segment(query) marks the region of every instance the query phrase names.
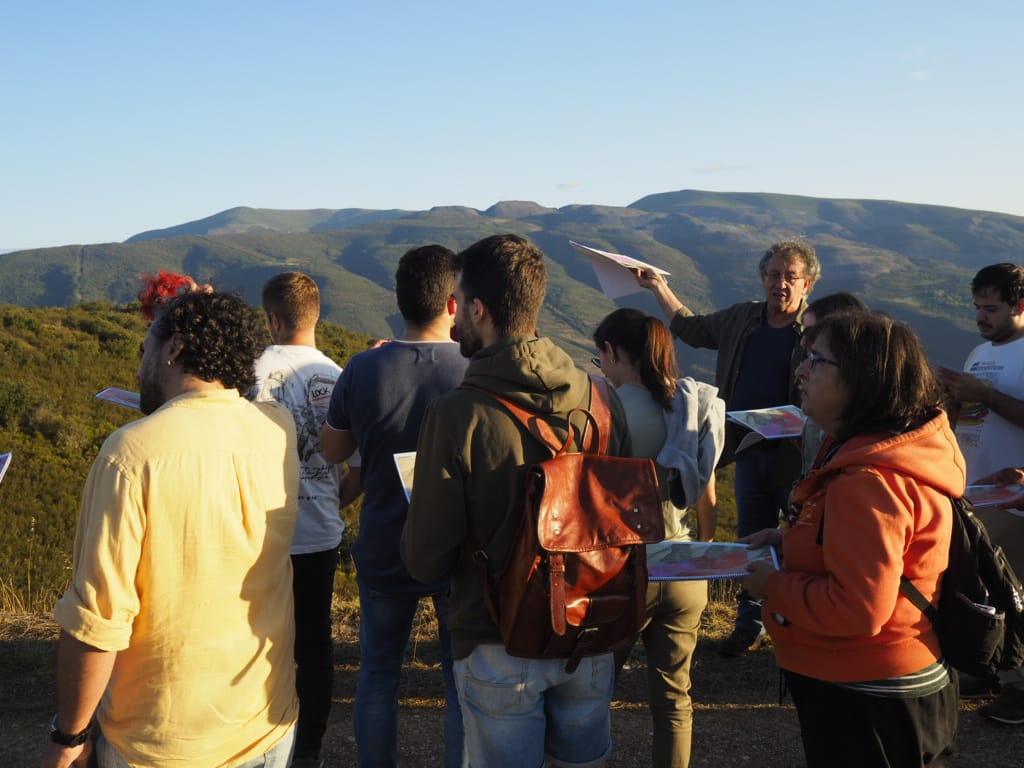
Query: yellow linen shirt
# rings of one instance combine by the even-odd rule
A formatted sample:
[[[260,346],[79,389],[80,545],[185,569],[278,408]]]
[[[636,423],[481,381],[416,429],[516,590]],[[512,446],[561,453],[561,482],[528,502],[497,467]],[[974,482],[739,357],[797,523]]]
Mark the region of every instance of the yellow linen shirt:
[[[97,713],[102,733],[130,764],[232,766],[266,753],[285,736],[297,718],[293,657],[294,629],[290,548],[297,514],[298,460],[294,422],[287,410],[272,403],[249,403],[233,389],[188,393],[170,400],[152,414],[118,430],[106,440],[85,484],[75,542],[72,584],[56,606],[56,621],[73,637],[98,649],[118,652],[110,681]]]

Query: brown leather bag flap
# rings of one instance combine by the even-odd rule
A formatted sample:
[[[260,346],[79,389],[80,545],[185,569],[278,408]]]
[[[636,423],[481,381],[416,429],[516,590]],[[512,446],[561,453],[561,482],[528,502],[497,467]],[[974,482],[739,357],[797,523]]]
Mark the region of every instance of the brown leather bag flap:
[[[545,550],[557,552],[586,552],[609,548],[658,542],[664,538],[664,525],[654,463],[648,459],[632,459],[581,453],[560,456],[534,466],[531,471],[539,475],[534,479],[541,483],[537,525],[539,543]]]

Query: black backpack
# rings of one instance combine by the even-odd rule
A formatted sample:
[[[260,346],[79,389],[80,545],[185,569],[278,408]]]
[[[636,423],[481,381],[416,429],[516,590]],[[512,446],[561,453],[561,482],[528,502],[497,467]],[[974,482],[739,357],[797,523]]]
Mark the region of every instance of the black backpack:
[[[954,515],[948,567],[941,580],[940,600],[937,606],[931,604],[906,576],[901,577],[901,592],[931,620],[938,636],[943,653],[949,664],[961,672],[984,677],[1007,665],[1003,663],[1005,655],[1017,656],[1006,647],[1024,626],[1024,588],[1000,547],[992,542],[984,525],[975,515],[973,506],[967,498],[951,499]],[[1015,665],[1016,658],[1008,662]]]

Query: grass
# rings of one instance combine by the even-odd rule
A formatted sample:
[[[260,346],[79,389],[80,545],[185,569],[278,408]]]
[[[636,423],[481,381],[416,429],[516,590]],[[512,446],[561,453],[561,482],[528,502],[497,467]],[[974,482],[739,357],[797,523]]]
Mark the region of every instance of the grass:
[[[692,768],[797,768],[803,764],[796,714],[788,700],[779,705],[779,676],[770,646],[732,660],[719,658],[716,645],[732,628],[736,582],[720,581],[710,583],[711,602],[704,614],[693,666],[694,748]],[[57,626],[47,614],[4,612],[0,612],[0,722],[4,727],[3,765],[37,765],[46,743],[45,728],[56,700],[55,673]],[[414,767],[438,765],[444,709],[436,631],[430,602],[423,600],[415,623],[403,671],[399,751],[403,765]],[[345,768],[355,765],[355,749],[352,737],[352,708],[359,663],[357,600],[336,597],[334,608],[335,639],[334,705],[322,755],[330,765]],[[647,709],[646,666],[642,646],[637,646],[618,683],[612,704],[613,752],[610,768],[642,768],[649,765],[650,715]],[[957,755],[949,761],[950,768],[1019,765],[1024,731],[998,726],[974,714],[979,702],[962,702]]]

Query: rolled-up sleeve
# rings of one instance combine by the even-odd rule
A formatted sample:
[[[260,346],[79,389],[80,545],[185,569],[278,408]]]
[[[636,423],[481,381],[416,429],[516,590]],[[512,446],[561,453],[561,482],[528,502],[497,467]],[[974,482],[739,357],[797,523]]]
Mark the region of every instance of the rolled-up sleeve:
[[[84,488],[74,547],[72,583],[56,605],[55,616],[61,627],[74,638],[100,650],[119,651],[128,647],[134,620],[139,611],[140,601],[135,579],[140,559],[145,529],[144,501],[139,482],[131,480],[113,458],[101,454],[93,465]]]

